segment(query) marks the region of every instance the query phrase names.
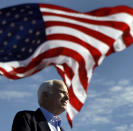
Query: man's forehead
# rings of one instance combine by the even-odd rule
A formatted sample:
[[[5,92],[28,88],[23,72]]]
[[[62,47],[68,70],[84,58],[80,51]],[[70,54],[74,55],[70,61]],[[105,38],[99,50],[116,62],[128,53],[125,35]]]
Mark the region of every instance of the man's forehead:
[[[56,90],[60,91],[63,91],[68,92],[68,90],[66,86],[63,88],[59,88]]]
[[[56,86],[53,88],[57,91],[69,92],[68,91],[68,90],[65,84],[60,84],[62,85]]]

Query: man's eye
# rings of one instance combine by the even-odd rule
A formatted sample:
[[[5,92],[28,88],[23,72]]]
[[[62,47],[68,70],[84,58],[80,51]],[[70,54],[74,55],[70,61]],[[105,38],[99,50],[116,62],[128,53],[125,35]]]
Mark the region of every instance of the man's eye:
[[[58,94],[64,93],[60,91],[59,90]]]
[[[62,94],[68,94],[66,92],[60,91],[57,93]]]

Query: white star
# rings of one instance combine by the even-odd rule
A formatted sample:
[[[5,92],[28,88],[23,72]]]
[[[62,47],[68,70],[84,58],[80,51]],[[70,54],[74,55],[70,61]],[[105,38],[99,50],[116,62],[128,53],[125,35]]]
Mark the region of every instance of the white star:
[[[38,30],[36,33],[37,36],[41,34],[40,33]]]
[[[5,41],[2,43],[6,46],[9,44],[7,43],[9,42]]]
[[[24,17],[24,21],[28,21],[28,18],[26,17]]]
[[[18,18],[19,18],[19,15],[17,14],[13,17]]]
[[[30,14],[33,14],[33,12],[31,11],[27,12]]]
[[[17,45],[13,45],[13,48],[17,48]]]
[[[2,23],[4,26],[6,24],[6,20],[3,20]]]
[[[29,42],[29,38],[26,38],[25,41],[26,42],[28,43]]]
[[[26,10],[22,9],[21,8],[20,12],[24,12]]]
[[[31,52],[33,51],[30,47],[29,52],[29,53],[33,53]]]
[[[36,20],[32,20],[32,24],[36,24]]]
[[[27,49],[24,48],[22,48],[21,51],[23,52]]]
[[[3,53],[4,51],[5,50],[0,50],[0,53]]]
[[[7,60],[9,58],[5,57],[4,56],[4,60]]]
[[[8,32],[7,36],[10,37],[12,36],[12,33],[10,32]]]
[[[17,41],[18,40],[21,38],[18,34],[16,37]]]
[[[12,11],[15,11],[16,10],[15,6],[13,9],[12,7]]]
[[[18,58],[22,57],[20,56],[22,55],[17,55]]]
[[[22,26],[19,27],[21,31],[22,30],[25,28]]]
[[[6,16],[10,16],[10,12],[8,12],[7,11]]]
[[[32,44],[35,44],[36,41],[34,40],[33,39]]]
[[[12,22],[10,25],[11,27],[15,27],[15,23]]]
[[[30,34],[34,33],[33,32],[32,28],[31,30],[30,28],[28,32],[30,33],[28,34]]]
[[[37,40],[37,44],[40,44],[41,42],[41,40]]]
[[[27,5],[26,8],[30,8],[31,7]]]
[[[2,11],[0,11],[0,15],[2,15]]]
[[[3,32],[3,30],[0,30],[0,34],[4,33]]]
[[[11,56],[13,54],[11,52],[7,55]]]

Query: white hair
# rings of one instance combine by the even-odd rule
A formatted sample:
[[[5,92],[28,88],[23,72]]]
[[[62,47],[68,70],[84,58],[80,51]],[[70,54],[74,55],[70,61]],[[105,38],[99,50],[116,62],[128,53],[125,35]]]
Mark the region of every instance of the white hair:
[[[47,80],[49,81],[44,81],[40,86],[37,93],[38,97],[38,104],[41,105],[42,101],[42,96],[43,92],[52,93],[53,93],[53,88],[55,85],[55,81],[56,83],[62,81],[60,80]]]

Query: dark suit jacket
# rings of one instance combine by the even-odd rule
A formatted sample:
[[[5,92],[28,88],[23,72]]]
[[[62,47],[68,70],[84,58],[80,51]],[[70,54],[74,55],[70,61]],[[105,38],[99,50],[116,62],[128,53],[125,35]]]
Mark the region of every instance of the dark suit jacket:
[[[40,110],[40,109],[35,110],[37,111],[22,111],[17,113],[14,119],[12,127],[12,131],[50,131],[50,129],[47,122],[42,113]],[[63,131],[63,129],[60,130]]]

